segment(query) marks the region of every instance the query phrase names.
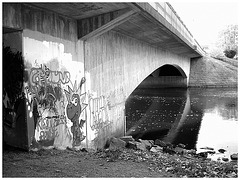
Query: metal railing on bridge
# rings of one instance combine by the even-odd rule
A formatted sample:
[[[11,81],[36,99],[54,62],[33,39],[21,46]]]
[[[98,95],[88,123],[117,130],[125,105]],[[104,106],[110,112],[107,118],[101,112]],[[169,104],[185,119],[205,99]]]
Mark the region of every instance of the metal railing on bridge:
[[[198,50],[203,56],[205,53],[205,52],[196,40],[183,22],[177,14],[176,12],[170,4],[171,3],[165,2],[149,2],[150,5],[156,10],[179,32],[183,35],[183,37],[187,39],[192,45],[195,50]]]

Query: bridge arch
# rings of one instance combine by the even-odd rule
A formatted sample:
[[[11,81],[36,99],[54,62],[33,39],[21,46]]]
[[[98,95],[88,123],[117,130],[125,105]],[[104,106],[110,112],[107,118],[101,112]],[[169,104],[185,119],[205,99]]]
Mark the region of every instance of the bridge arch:
[[[183,69],[178,65],[176,64],[165,64],[163,65],[152,72],[151,75],[155,77],[164,76],[182,76],[183,78],[187,78],[187,76]]]
[[[149,75],[139,84],[137,88],[187,88],[187,76],[183,69],[178,65],[174,64],[165,64],[160,67],[156,69]]]

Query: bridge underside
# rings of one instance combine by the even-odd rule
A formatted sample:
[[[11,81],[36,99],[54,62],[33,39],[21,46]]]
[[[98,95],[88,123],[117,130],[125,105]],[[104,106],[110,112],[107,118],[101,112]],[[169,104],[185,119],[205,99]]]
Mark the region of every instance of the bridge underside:
[[[147,3],[56,3],[29,3],[33,6],[46,9],[50,11],[54,11],[76,20],[77,20],[78,32],[78,38],[83,40],[87,40],[98,36],[110,30],[113,30],[120,33],[145,42],[155,47],[160,47],[167,50],[179,55],[183,55],[191,58],[200,56],[196,49],[181,33],[176,30],[176,27],[172,26],[169,22]],[[78,10],[84,10],[82,13]]]

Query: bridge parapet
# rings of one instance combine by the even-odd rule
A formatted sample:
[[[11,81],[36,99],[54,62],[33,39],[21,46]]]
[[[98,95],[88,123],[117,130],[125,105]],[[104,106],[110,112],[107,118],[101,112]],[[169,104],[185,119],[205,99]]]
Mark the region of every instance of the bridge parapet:
[[[205,52],[194,37],[178,15],[170,3],[166,2],[149,2],[150,5],[163,17],[185,38],[188,40],[194,49],[194,50],[199,52],[200,54],[205,55]]]

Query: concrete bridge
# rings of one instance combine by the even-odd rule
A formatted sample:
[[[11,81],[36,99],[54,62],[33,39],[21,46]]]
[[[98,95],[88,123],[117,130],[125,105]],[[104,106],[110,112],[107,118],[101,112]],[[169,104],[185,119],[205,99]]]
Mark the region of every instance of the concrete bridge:
[[[4,47],[10,46],[12,52],[22,52],[24,68],[8,66],[7,63],[3,64],[3,81],[4,141],[10,144],[27,149],[46,147],[54,147],[62,149],[69,147],[79,148],[84,147],[95,148],[103,146],[109,136],[123,136],[125,132],[125,102],[128,97],[138,86],[143,88],[180,87],[187,88],[189,81],[189,76],[191,59],[205,55],[202,49],[169,3],[3,3],[3,41]],[[7,84],[13,87],[18,87],[18,91],[13,94]],[[22,74],[22,78],[18,77],[14,74]],[[20,72],[13,74],[13,69]],[[11,60],[2,58],[9,63]],[[13,82],[8,80],[16,78]]]

